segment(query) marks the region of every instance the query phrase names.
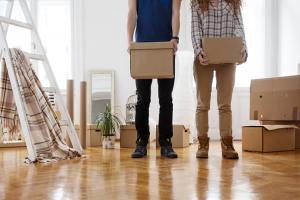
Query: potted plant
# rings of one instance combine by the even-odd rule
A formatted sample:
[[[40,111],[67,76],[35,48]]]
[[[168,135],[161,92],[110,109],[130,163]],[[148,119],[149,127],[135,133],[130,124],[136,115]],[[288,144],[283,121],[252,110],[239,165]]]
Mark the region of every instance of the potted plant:
[[[96,132],[101,132],[102,139],[103,143],[103,148],[106,149],[113,149],[115,146],[115,138],[116,130],[115,132],[116,127],[120,129],[120,125],[122,125],[122,121],[118,118],[121,117],[124,119],[124,117],[120,114],[114,114],[112,113],[112,109],[110,106],[106,105],[106,107],[105,111],[100,113],[96,116],[95,117],[94,124],[96,124]]]

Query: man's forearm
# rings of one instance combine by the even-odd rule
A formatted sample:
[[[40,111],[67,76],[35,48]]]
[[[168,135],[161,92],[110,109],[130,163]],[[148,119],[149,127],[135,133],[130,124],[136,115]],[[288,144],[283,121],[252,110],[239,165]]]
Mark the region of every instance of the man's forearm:
[[[127,29],[127,42],[130,43],[133,41],[133,36],[136,25],[136,19],[137,21],[136,14],[135,15],[132,13],[128,13]]]
[[[172,17],[172,24],[173,36],[179,36],[180,26],[180,13],[178,12],[179,13],[174,13]]]
[[[173,0],[172,11],[172,24],[173,36],[179,36],[180,26],[180,14],[181,0]]]

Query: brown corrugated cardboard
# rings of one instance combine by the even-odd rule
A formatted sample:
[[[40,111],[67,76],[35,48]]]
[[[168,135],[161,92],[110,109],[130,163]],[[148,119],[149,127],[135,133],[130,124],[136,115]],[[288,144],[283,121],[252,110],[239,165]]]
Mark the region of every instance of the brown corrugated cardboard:
[[[136,147],[137,133],[135,125],[122,125],[120,131],[120,147],[123,148],[134,148]],[[149,148],[149,143],[147,147]]]
[[[188,147],[189,145],[189,136],[190,132],[188,128],[183,125],[173,125],[173,136],[171,140],[172,142],[172,146],[175,148],[181,148]],[[159,135],[159,131],[158,126],[157,124],[156,131],[156,146],[158,147],[160,146],[158,142]]]
[[[265,152],[286,151],[291,150],[295,150],[295,129],[299,129],[293,125],[263,125],[261,126],[242,126],[242,150],[248,151]]]
[[[290,76],[284,77],[263,79],[251,80],[250,98],[250,120],[267,120],[296,121],[300,121],[300,76]]]
[[[202,40],[203,50],[206,54],[207,56],[203,58],[208,59],[208,64],[212,64],[231,63],[236,63],[239,61],[238,60],[242,59],[242,54],[241,52],[243,48],[243,38],[241,37],[228,37],[224,38],[203,38]]]
[[[294,125],[298,127],[299,128],[300,126],[300,121],[260,121],[260,124],[263,125],[276,125],[280,124],[285,125]],[[295,131],[295,147],[296,149],[300,149],[300,129],[297,129]]]
[[[86,140],[86,146],[90,147],[95,146],[102,146],[102,140],[101,133],[95,131],[96,127],[96,125],[90,124],[87,125]],[[79,135],[79,133],[80,125],[76,124],[77,125],[74,125],[77,135],[78,137]]]
[[[150,42],[146,43],[131,43],[130,48],[131,54],[130,52],[131,74],[132,79],[155,79],[172,78],[174,77],[173,60],[173,54],[174,56],[173,47],[173,42]]]

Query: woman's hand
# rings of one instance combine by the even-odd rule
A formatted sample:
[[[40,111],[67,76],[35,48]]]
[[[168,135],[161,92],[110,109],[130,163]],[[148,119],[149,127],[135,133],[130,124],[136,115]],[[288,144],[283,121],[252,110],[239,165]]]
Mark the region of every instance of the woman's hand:
[[[198,60],[199,59],[201,65],[209,65],[208,63],[204,63],[207,62],[208,60],[209,59],[204,59],[203,56],[206,56],[205,52],[203,51],[202,50],[198,56]]]
[[[244,63],[245,63],[246,56],[246,52],[244,48],[241,52],[242,54],[242,59],[238,60],[238,64],[236,65],[240,65]]]

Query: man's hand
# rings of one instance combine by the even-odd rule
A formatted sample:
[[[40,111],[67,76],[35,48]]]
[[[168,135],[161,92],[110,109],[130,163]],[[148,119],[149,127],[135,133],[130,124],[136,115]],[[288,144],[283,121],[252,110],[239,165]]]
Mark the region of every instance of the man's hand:
[[[127,51],[129,54],[130,56],[130,44],[135,42],[133,41],[132,41],[128,43],[128,46]]]
[[[241,52],[242,54],[242,59],[238,60],[238,64],[236,65],[240,65],[244,63],[245,63],[246,56],[246,52],[244,48]]]
[[[205,52],[203,51],[202,50],[198,56],[198,60],[199,59],[201,65],[209,65],[208,63],[204,63],[207,62],[208,60],[209,59],[204,59],[203,56],[206,56]]]
[[[173,46],[174,54],[177,52],[178,48],[178,44],[176,39],[172,39],[171,42],[173,42]]]
[[[172,0],[172,28],[173,36],[179,37],[180,25],[180,14],[181,0]],[[173,44],[174,54],[177,52],[178,48],[177,46],[178,44],[176,39],[172,39]]]

